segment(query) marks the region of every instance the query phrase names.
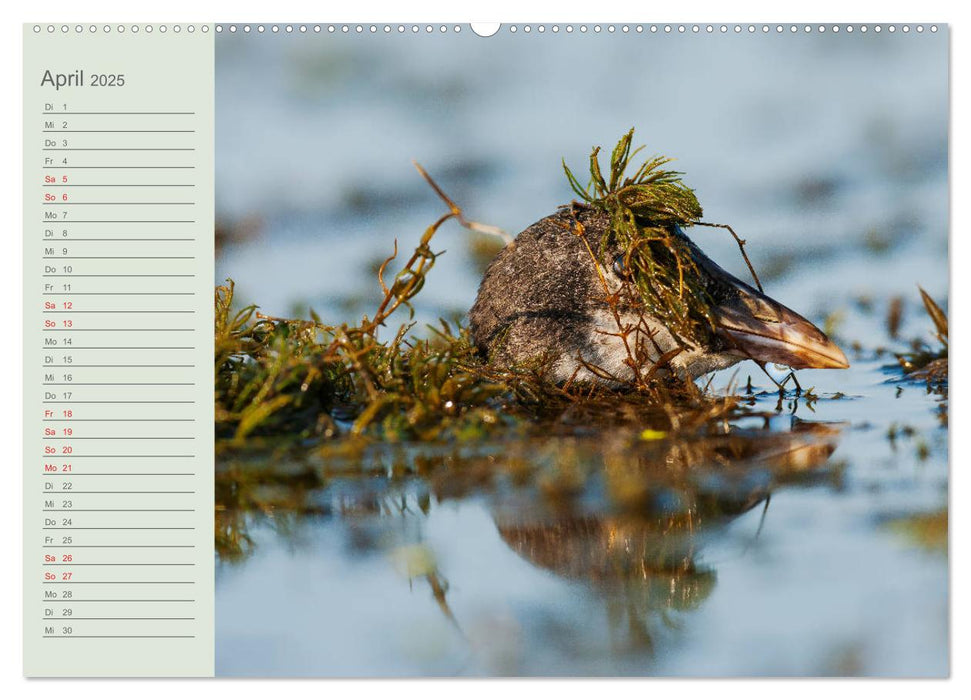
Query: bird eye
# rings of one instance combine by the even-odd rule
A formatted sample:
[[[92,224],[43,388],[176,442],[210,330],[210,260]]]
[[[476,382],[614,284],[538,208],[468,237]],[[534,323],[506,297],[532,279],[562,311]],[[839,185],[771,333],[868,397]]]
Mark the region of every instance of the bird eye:
[[[625,261],[625,256],[622,254],[615,256],[612,266],[612,272],[622,279],[627,280],[631,279],[631,271]]]

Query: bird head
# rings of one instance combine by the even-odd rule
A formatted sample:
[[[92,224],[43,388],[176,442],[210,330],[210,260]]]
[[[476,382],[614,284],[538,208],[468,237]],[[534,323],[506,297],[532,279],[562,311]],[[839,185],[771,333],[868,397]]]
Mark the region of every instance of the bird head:
[[[491,362],[506,366],[529,366],[536,361],[551,362],[551,377],[558,382],[577,380],[620,386],[632,375],[632,362],[644,373],[655,367],[693,378],[747,359],[797,368],[847,368],[846,356],[809,320],[724,270],[707,256],[674,223],[627,244],[619,240],[608,213],[590,206],[569,206],[529,227],[499,254],[486,271],[475,303],[469,313],[470,328],[475,344]],[[683,296],[678,282],[683,275],[685,283]],[[677,248],[677,259],[664,251]],[[663,245],[655,238],[663,233],[666,237]],[[655,293],[660,280],[664,294]],[[649,266],[654,278],[644,275]]]
[[[703,352],[723,354],[764,363],[784,365],[793,369],[843,369],[849,366],[845,354],[816,326],[800,314],[729,273],[712,260],[691,241],[676,223],[668,228],[671,238],[666,245],[676,244],[684,257],[679,264],[659,246],[644,249],[642,254],[654,256],[651,263],[689,269],[679,271],[684,276],[690,278],[689,287],[694,287],[695,305],[685,304],[682,316],[694,317],[692,338],[687,339]],[[610,273],[615,290],[626,289],[628,299],[640,298],[644,306],[657,308],[660,298],[646,299],[643,286],[638,283],[631,254],[614,244],[609,255],[614,255]],[[695,310],[701,307],[704,315]]]
[[[692,257],[702,275],[707,277],[706,284],[714,303],[711,310],[715,333],[725,344],[727,351],[758,362],[784,365],[794,369],[844,369],[850,366],[845,355],[820,329],[800,314],[730,274],[705,255],[697,246],[691,244]]]

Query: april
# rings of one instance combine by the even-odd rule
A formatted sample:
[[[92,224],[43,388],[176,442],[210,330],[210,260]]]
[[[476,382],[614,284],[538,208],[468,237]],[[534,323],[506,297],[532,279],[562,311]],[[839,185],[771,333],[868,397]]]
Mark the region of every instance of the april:
[[[79,70],[69,73],[52,73],[50,69],[46,70],[40,83],[41,87],[48,86],[53,86],[57,91],[64,87],[84,87],[84,70]]]

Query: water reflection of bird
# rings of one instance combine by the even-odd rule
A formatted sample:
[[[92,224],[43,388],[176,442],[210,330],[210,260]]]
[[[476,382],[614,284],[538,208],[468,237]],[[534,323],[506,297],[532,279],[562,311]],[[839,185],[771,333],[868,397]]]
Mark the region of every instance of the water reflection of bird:
[[[691,443],[671,443],[668,448],[649,455],[602,456],[606,492],[614,495],[635,492],[630,482],[640,482],[643,486],[637,499],[601,514],[587,510],[576,511],[563,504],[545,514],[541,508],[517,508],[506,500],[494,508],[493,515],[500,537],[518,555],[535,566],[565,578],[591,583],[604,593],[613,627],[623,622],[632,643],[653,648],[650,616],[657,612],[665,622],[669,611],[684,612],[700,607],[716,587],[716,570],[698,562],[705,536],[767,500],[776,485],[813,478],[815,471],[827,463],[838,442],[841,425],[801,422],[785,433],[755,432],[705,438]]]
[[[630,379],[630,344],[637,346],[641,359],[653,364],[678,346],[676,338],[658,319],[645,315],[636,304],[619,304],[620,323],[636,327],[633,344],[617,336],[618,324],[607,302],[608,296],[631,288],[624,283],[630,274],[623,268],[624,250],[608,248],[600,263],[603,281],[591,259],[591,251],[598,251],[611,222],[605,213],[583,205],[561,210],[529,227],[499,253],[486,271],[469,317],[471,333],[477,346],[492,362],[509,366],[526,364],[544,359],[550,362],[551,377],[560,383],[572,379],[613,383],[610,378]],[[676,372],[693,377],[732,365],[746,358],[799,368],[844,368],[848,366],[845,354],[808,320],[726,272],[688,240],[689,248],[711,298],[715,329],[707,341],[677,354],[669,363]],[[576,221],[582,224],[587,244],[574,232]]]
[[[813,478],[818,468],[825,466],[839,441],[842,425],[799,421],[787,432],[750,431],[651,445],[633,452],[620,446],[590,453],[582,461],[590,460],[586,470],[591,476],[602,474],[613,515],[596,515],[587,510],[573,512],[562,502],[548,513],[530,500],[523,505],[507,498],[494,506],[494,516],[502,538],[521,555],[537,565],[573,579],[604,580],[648,572],[680,574],[695,568],[684,556],[694,556],[693,538],[701,529],[726,523],[764,502],[776,485]],[[680,540],[686,547],[671,546],[671,540]]]

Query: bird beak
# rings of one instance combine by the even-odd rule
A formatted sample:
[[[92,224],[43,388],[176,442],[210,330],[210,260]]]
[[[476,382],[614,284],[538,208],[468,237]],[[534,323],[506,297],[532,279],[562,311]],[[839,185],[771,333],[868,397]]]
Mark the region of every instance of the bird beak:
[[[787,307],[733,277],[730,284],[739,293],[713,309],[717,334],[725,340],[730,351],[759,362],[769,362],[787,366],[793,369],[844,369],[850,367],[846,356],[827,336],[808,320]]]

